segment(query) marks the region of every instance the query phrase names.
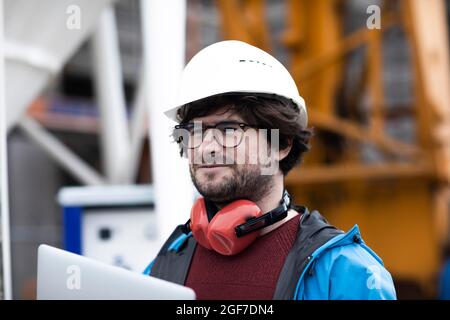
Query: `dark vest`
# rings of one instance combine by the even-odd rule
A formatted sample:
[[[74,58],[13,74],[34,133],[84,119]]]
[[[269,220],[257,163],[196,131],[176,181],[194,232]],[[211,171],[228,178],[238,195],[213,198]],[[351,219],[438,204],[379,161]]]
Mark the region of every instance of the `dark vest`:
[[[309,212],[305,207],[301,207],[303,212],[300,222],[297,237],[286,259],[278,279],[274,295],[274,300],[289,299],[294,299],[295,290],[300,277],[307,266],[311,255],[319,248],[334,237],[344,232],[331,225],[317,211]],[[169,246],[180,236],[183,234],[183,225],[179,225],[174,231],[165,243],[158,254],[151,269],[150,275],[162,279],[179,284],[184,285],[186,280],[193,255],[197,243],[193,237],[188,237],[178,250],[168,250]]]

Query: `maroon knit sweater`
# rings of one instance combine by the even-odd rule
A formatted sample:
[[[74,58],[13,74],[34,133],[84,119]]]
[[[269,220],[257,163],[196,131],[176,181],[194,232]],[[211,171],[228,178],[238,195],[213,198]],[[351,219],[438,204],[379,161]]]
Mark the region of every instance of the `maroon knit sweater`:
[[[278,228],[267,234],[260,237],[241,253],[233,256],[225,256],[197,245],[193,257],[185,285],[195,290],[198,300],[211,299],[233,299],[237,300],[248,299],[272,299],[274,294],[278,278],[287,256],[296,238],[299,222],[299,216],[296,216]]]

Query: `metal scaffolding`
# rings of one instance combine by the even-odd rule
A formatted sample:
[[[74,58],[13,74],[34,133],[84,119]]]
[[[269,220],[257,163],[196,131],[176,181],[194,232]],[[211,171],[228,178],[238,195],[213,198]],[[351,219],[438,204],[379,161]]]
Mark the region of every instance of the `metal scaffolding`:
[[[5,21],[6,31],[5,60],[8,67],[5,75],[10,83],[7,92],[0,92],[1,99],[6,97],[7,110],[2,104],[1,110],[8,113],[0,118],[4,121],[3,131],[17,126],[58,164],[83,185],[125,185],[134,183],[144,139],[149,137],[152,157],[152,184],[155,191],[155,208],[157,219],[159,245],[167,238],[178,223],[187,219],[194,197],[194,192],[185,160],[178,157],[178,147],[168,139],[172,124],[162,112],[172,106],[177,88],[177,81],[184,66],[185,42],[186,0],[178,0],[164,5],[158,0],[144,0],[140,1],[143,52],[141,74],[137,82],[133,108],[128,115],[125,103],[122,72],[114,3],[112,0],[91,1],[87,0],[43,0],[38,4],[24,0],[6,0],[5,10],[15,18]],[[25,112],[31,102],[37,98],[52,78],[58,74],[76,50],[89,39],[101,129],[99,133],[100,137],[104,174],[99,173]],[[6,188],[3,188],[2,197],[3,278],[6,298],[12,298],[9,244],[9,227]],[[66,17],[59,15],[54,20],[52,14],[64,11],[69,4],[78,6],[82,15],[83,26],[79,31],[58,30]],[[2,186],[7,186],[6,161],[2,161]],[[27,22],[24,16],[31,11],[39,18]],[[34,20],[42,20],[38,34],[32,24]],[[18,32],[18,20],[27,27],[19,27],[23,32]],[[6,160],[6,151],[1,156]]]
[[[1,265],[0,283],[1,289],[1,298],[8,300],[12,299],[12,287],[11,264],[10,228],[9,211],[8,181],[6,136],[6,115],[5,92],[5,74],[4,51],[4,36],[3,23],[4,11],[3,0],[0,0],[0,190],[1,196],[0,200],[1,232],[0,236],[1,246],[1,253],[0,257]]]

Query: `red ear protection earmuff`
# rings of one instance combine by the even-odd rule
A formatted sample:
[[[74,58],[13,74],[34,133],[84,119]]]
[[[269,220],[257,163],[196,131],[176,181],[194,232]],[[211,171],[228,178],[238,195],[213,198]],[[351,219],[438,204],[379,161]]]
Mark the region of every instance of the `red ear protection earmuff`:
[[[260,217],[262,213],[258,206],[252,202],[247,200],[237,200],[227,205],[217,212],[209,223],[205,203],[203,197],[196,200],[191,212],[191,222],[190,227],[194,237],[199,244],[208,249],[212,249],[224,255],[231,255],[239,253],[257,238],[258,234],[255,232],[240,238],[237,237],[234,228],[239,225],[244,224],[248,219]]]
[[[287,216],[287,212],[290,205],[290,199],[289,194],[285,192],[283,198],[280,202],[280,206],[266,214],[262,214],[261,210],[254,202],[247,200],[237,200],[227,205],[218,211],[209,222],[208,215],[204,197],[197,199],[191,210],[191,217],[186,225],[192,232],[194,237],[199,244],[208,249],[213,250],[223,255],[233,255],[239,253],[251,244],[258,236],[260,232],[254,232],[282,219]]]

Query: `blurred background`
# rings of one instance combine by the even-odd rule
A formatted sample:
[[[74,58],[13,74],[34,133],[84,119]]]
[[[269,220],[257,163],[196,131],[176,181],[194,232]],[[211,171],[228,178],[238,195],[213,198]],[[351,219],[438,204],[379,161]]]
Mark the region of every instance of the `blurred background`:
[[[287,176],[286,185],[297,203],[319,211],[333,224],[346,231],[358,223],[364,239],[381,257],[393,276],[399,299],[441,299],[450,285],[449,259],[450,161],[450,79],[449,48],[450,0],[182,0],[167,2],[156,0],[2,0],[3,27],[0,43],[4,83],[3,98],[6,109],[7,161],[1,162],[9,184],[0,186],[10,194],[2,200],[2,246],[0,283],[2,298],[35,299],[37,247],[45,243],[139,272],[143,271],[175,226],[187,220],[195,191],[190,181],[186,162],[179,158],[176,146],[169,139],[171,123],[161,112],[171,106],[182,67],[197,51],[223,38],[243,40],[270,52],[290,70],[307,105],[311,127],[315,133],[311,149],[304,161]]]

